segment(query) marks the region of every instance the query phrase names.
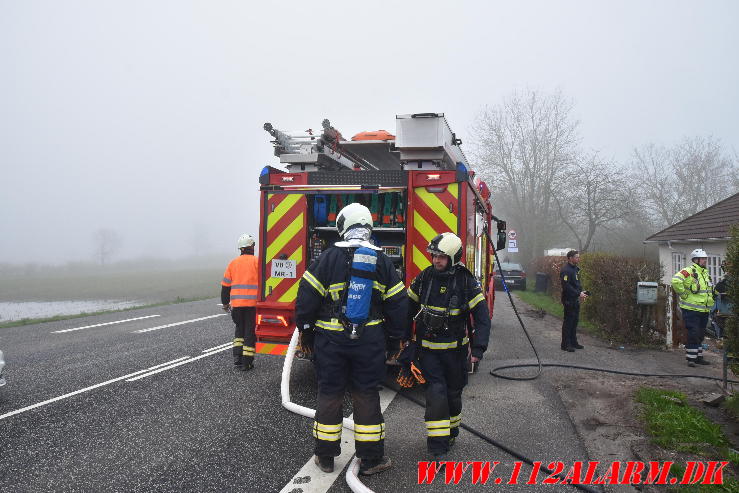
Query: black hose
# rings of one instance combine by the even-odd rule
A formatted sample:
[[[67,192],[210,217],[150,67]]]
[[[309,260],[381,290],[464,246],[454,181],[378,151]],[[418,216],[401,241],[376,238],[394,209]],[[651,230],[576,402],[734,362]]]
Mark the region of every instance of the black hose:
[[[536,348],[520,316],[514,301],[508,287],[504,276],[502,267],[496,249],[493,249],[494,256],[501,278],[501,283],[503,288],[507,294],[512,307],[520,325],[528,340],[535,355],[538,365],[530,365],[533,366],[539,366],[536,375],[525,377],[504,377],[493,373],[498,368],[491,370],[490,374],[497,377],[511,380],[524,381],[536,380],[542,373],[542,366],[540,357]],[[493,244],[489,234],[484,231],[492,247]]]
[[[525,456],[498,442],[486,435],[461,422],[460,427],[518,460],[525,462],[534,468],[534,462]],[[408,400],[424,408],[425,404],[404,392],[400,388],[393,385],[388,386],[386,383],[387,387]],[[599,493],[599,490],[591,488],[586,485],[576,484],[570,484],[568,485],[590,493]],[[555,476],[552,470],[542,465],[541,464],[540,471],[550,475],[550,477],[555,477],[562,481],[566,478],[560,474]]]
[[[617,374],[622,375],[649,377],[661,377],[684,378],[696,378],[719,381],[723,382],[723,378],[692,374],[657,374],[633,372],[584,366],[553,363],[543,363],[539,362],[538,364],[520,364],[497,367],[490,371],[490,374],[502,379],[513,380],[518,380],[517,378],[501,375],[495,372],[502,370],[514,368],[519,368],[536,366],[568,368]],[[727,380],[728,383],[735,383],[739,384],[738,380]]]

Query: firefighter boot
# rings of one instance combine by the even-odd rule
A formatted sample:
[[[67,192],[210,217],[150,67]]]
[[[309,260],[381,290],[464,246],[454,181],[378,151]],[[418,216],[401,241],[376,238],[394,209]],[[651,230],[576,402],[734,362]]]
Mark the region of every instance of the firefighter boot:
[[[240,369],[243,371],[247,371],[253,369],[254,365],[255,348],[251,346],[247,346],[246,343],[243,347],[242,360],[242,365]]]
[[[332,473],[334,470],[334,457],[330,456],[322,456],[314,455],[314,461],[321,471],[325,473]]]
[[[254,357],[252,356],[244,356],[243,359],[241,367],[239,369],[243,371],[247,371],[253,369],[254,367]]]
[[[359,474],[364,476],[368,476],[382,472],[388,469],[392,466],[392,462],[389,456],[384,456],[380,458],[370,459],[361,459]]]
[[[709,365],[711,364],[702,357],[704,356],[698,356],[695,362],[696,364],[701,365]]]

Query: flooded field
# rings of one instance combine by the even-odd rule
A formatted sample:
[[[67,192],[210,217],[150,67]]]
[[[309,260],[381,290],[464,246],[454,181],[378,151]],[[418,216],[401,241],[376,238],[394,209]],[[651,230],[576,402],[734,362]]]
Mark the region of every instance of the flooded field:
[[[176,270],[171,269],[123,271],[104,270],[84,273],[54,271],[31,273],[27,275],[0,276],[0,323],[29,318],[33,319],[119,309],[156,303],[166,303],[186,299],[216,298],[220,295],[222,272],[222,267],[200,268],[183,268]]]
[[[88,300],[79,300],[75,301],[0,302],[0,322],[5,322],[18,320],[26,318],[43,318],[52,317],[60,315],[76,315],[84,312],[89,313],[104,310],[112,310],[128,308],[145,304],[143,301]]]

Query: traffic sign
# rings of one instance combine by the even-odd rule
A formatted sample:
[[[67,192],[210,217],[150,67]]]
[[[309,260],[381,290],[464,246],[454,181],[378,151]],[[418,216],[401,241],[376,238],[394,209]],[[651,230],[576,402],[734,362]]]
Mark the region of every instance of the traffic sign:
[[[517,234],[515,230],[511,230],[508,232],[508,236],[510,240],[515,240],[517,236]]]

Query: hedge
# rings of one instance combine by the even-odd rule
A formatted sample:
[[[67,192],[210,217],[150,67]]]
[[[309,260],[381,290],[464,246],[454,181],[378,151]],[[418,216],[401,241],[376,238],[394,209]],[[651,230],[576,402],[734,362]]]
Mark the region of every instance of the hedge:
[[[731,237],[727,245],[726,266],[727,273],[726,277],[727,283],[729,301],[733,307],[739,307],[739,227],[732,225],[731,232]],[[739,363],[736,358],[739,354],[739,320],[735,309],[731,309],[733,310],[726,323],[725,341],[727,353],[732,356],[731,363],[732,372],[739,373]]]
[[[580,268],[580,277],[584,290],[590,291],[590,296],[581,306],[581,317],[599,328],[601,335],[612,341],[635,344],[648,344],[658,342],[659,335],[654,327],[653,320],[655,310],[664,310],[664,306],[656,306],[651,309],[636,304],[636,290],[638,281],[661,281],[661,268],[659,262],[641,258],[626,257],[603,253],[586,253],[581,255]],[[531,269],[548,274],[550,278],[548,293],[556,300],[560,300],[561,288],[559,280],[559,271],[566,261],[566,257],[539,257],[532,262]]]

